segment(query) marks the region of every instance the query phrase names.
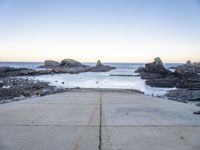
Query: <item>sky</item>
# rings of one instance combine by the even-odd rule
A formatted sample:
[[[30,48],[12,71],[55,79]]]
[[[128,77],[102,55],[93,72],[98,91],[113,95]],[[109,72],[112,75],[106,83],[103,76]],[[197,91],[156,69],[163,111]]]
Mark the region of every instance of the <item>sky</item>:
[[[165,62],[187,62],[185,60],[200,61],[200,0],[0,0],[0,61],[43,61],[47,59],[61,60],[65,58],[72,58],[84,62],[94,62],[99,59],[104,62],[147,62],[158,56]]]

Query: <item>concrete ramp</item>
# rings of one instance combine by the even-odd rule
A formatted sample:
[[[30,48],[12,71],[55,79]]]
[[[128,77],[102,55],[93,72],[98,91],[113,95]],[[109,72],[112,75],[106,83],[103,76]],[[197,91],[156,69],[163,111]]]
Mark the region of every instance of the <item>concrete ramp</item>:
[[[200,150],[200,116],[192,113],[200,109],[196,106],[166,100],[147,96],[126,91],[116,90],[86,90],[84,91],[74,91],[37,98],[33,98],[17,102],[0,105],[0,150],[181,150]]]

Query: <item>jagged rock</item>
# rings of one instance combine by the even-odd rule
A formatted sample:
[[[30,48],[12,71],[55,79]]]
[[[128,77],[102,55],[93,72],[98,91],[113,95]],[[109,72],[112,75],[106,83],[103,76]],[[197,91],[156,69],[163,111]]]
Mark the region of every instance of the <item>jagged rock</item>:
[[[191,61],[187,61],[186,64],[180,65],[176,67],[175,66],[176,72],[180,72],[181,70],[182,73],[187,72],[200,73],[200,62],[197,63],[197,62],[192,63]]]
[[[200,101],[200,90],[196,90],[184,89],[175,89],[177,90],[172,90],[168,92],[165,96],[172,100],[183,102],[194,101]]]
[[[109,71],[113,69],[115,69],[115,67],[107,66],[108,65],[103,65],[100,60],[98,60],[96,66],[95,67],[91,67],[89,70],[89,71],[94,72],[105,72]]]
[[[146,81],[146,84],[152,87],[166,87],[171,88],[175,87],[177,83],[179,80],[179,78],[172,76],[174,75],[170,75],[164,78],[150,79]]]
[[[162,61],[159,57],[156,57],[152,63],[149,63],[145,64],[145,67],[141,67],[136,70],[137,73],[140,73],[140,76],[144,79],[150,79],[163,78],[170,74],[171,72],[168,70],[164,68]]]
[[[187,65],[191,65],[192,63],[189,59],[186,63]]]
[[[102,66],[102,64],[100,60],[98,60],[96,66]]]
[[[181,88],[196,89],[194,90],[200,89],[200,75],[190,70],[186,69],[185,68],[185,67],[177,67],[174,73],[169,71],[170,70],[165,69],[161,60],[158,56],[157,58],[154,59],[154,62],[146,64],[145,63],[145,67],[141,68],[137,68],[139,69],[135,72],[138,72],[142,79],[147,79],[146,84],[153,87],[174,87]],[[189,60],[186,65],[186,66],[190,66],[191,62]]]
[[[169,72],[169,70],[165,69],[163,65],[162,60],[158,57],[157,56],[154,60],[154,62],[145,64],[145,68],[146,72],[153,73],[164,74],[168,74]]]

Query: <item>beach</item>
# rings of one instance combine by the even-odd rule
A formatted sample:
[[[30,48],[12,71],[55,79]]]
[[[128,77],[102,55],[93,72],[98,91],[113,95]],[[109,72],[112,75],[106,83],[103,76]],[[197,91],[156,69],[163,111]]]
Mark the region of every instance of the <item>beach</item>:
[[[198,150],[200,146],[199,143],[200,121],[198,115],[193,114],[194,111],[198,111],[199,107],[192,105],[176,102],[144,95],[140,93],[128,90],[104,89],[89,89],[85,90],[77,89],[72,90],[72,91],[40,97],[27,99],[26,100],[0,105],[0,146],[1,150],[24,150],[28,149],[35,150],[53,150],[57,149],[62,150],[76,150],[80,149],[95,150],[106,150],[110,149],[123,150],[138,150],[142,149],[155,150],[166,149],[181,150]]]

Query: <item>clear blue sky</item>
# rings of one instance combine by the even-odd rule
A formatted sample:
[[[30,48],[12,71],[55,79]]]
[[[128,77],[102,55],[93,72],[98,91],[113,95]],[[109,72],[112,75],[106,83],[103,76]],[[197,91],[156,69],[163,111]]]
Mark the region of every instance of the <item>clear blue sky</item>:
[[[184,62],[188,59],[195,61],[200,61],[200,0],[69,0],[0,0],[0,60],[5,61],[41,61],[45,59],[54,59],[59,60],[65,58],[73,58],[82,61],[95,61],[98,59],[109,62],[143,62],[149,61],[159,55],[165,62]]]

